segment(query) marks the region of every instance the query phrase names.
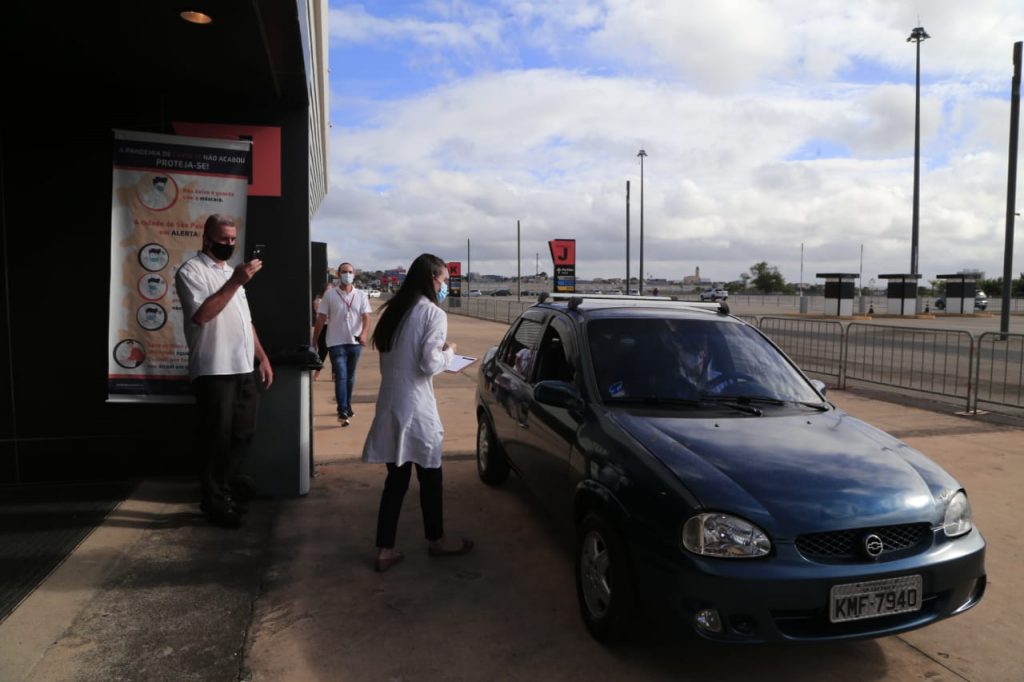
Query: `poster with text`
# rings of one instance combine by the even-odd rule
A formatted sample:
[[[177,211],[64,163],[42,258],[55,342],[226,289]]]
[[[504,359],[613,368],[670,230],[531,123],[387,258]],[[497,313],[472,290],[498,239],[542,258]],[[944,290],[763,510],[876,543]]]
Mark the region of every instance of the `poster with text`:
[[[202,227],[210,214],[219,213],[234,219],[238,228],[238,245],[229,266],[235,267],[244,252],[244,239],[250,142],[175,136],[114,130],[108,353],[108,402],[190,402],[187,347],[181,310],[173,280],[178,267],[202,249]]]

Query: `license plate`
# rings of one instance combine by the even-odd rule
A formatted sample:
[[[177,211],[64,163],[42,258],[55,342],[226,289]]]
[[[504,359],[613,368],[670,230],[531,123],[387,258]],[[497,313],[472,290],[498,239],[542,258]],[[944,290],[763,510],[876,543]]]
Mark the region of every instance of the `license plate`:
[[[830,596],[830,621],[834,623],[859,620],[920,610],[922,605],[922,579],[919,574],[894,578],[832,586]]]

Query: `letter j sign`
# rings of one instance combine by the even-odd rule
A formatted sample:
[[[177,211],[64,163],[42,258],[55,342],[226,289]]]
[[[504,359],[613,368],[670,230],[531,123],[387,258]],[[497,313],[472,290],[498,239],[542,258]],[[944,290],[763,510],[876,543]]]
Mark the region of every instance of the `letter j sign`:
[[[554,265],[575,265],[575,239],[554,239],[549,242],[549,247]]]

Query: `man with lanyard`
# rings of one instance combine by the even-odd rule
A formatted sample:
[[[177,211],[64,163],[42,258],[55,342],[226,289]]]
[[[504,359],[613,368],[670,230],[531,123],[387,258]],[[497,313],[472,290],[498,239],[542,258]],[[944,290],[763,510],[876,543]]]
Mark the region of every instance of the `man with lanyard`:
[[[262,268],[262,262],[256,259],[231,268],[226,264],[233,254],[238,230],[232,218],[215,214],[209,217],[204,226],[202,251],[181,265],[175,276],[177,292],[181,302],[189,351],[189,371],[198,411],[200,444],[203,460],[201,508],[213,523],[234,528],[239,527],[248,501],[254,493],[251,481],[241,473],[245,456],[256,429],[256,418],[261,388],[270,388],[274,372],[255,331],[243,286]],[[259,360],[258,379],[254,374],[254,357]]]
[[[331,359],[335,385],[338,419],[342,426],[348,426],[354,414],[351,407],[355,370],[363,347],[366,343],[372,309],[366,292],[353,287],[355,271],[352,263],[345,262],[338,267],[339,285],[326,293],[320,302],[312,335],[312,347],[318,351],[318,339],[323,326],[327,324],[326,342]]]

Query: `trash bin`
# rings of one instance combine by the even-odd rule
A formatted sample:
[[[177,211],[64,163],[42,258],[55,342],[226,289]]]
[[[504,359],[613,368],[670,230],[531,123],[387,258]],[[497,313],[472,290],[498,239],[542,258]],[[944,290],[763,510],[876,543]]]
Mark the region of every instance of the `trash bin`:
[[[310,346],[301,346],[293,349],[271,353],[270,358],[274,371],[274,384],[262,394],[256,435],[246,460],[245,473],[253,479],[259,496],[282,497],[302,496],[308,493],[312,462],[312,388],[310,372],[322,368],[319,358]]]

